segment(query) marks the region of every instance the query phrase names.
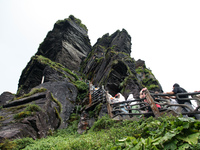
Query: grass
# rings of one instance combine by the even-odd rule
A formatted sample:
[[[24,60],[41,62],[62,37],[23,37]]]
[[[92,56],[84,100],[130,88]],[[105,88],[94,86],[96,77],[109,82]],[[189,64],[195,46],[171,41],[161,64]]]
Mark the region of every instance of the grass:
[[[168,116],[162,117],[157,119],[152,117],[148,118],[143,118],[138,121],[130,121],[126,120],[122,121],[116,121],[112,120],[107,116],[102,117],[102,118],[95,122],[92,128],[81,135],[76,132],[77,128],[78,120],[76,120],[67,128],[58,130],[53,136],[49,136],[46,138],[34,140],[30,138],[26,138],[12,141],[8,141],[1,147],[8,145],[8,142],[11,146],[15,145],[13,149],[23,149],[27,150],[34,149],[45,149],[66,150],[64,149],[72,150],[76,149],[87,150],[99,150],[110,149],[114,150],[127,149],[134,149],[138,150],[145,149],[152,150],[165,149],[169,149],[174,150],[179,148],[184,149],[190,149],[194,150],[200,148],[200,141],[199,139],[200,135],[199,130],[200,126],[200,122],[192,118],[187,118]]]

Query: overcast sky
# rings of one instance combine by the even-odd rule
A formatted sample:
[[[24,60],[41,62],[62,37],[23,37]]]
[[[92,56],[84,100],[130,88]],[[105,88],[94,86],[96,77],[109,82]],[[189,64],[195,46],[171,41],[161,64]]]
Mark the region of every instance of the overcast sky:
[[[150,68],[155,76],[161,84],[165,92],[171,91],[173,83],[178,83],[189,92],[196,90],[200,90],[200,60],[199,56],[200,44],[200,0],[126,0],[122,1],[116,0],[103,0],[99,1],[89,0],[53,0],[0,0],[0,69],[1,73],[0,78],[0,94],[6,91],[16,93],[20,76],[22,71],[29,61],[32,56],[36,53],[40,43],[44,40],[48,31],[52,30],[54,23],[58,20],[62,20],[66,18],[71,14],[80,19],[88,28],[88,34],[92,45],[103,35],[107,33],[111,34],[118,30],[126,29],[132,39],[132,51],[131,56],[136,60],[140,59],[145,60],[147,68]]]

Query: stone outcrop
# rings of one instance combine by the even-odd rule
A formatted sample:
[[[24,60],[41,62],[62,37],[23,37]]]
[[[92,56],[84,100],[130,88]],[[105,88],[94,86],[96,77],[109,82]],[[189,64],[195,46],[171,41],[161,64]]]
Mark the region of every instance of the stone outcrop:
[[[136,61],[135,69],[137,78],[143,86],[148,87],[146,88],[150,90],[149,91],[153,93],[153,92],[157,91],[159,92],[163,92],[162,88],[158,80],[156,79],[151,70],[146,68],[145,61],[139,59],[139,60]]]
[[[46,76],[47,75],[51,77],[51,80],[60,80],[61,78],[56,75],[56,77],[53,76],[54,73],[49,75],[47,71],[46,70],[46,64],[48,64],[48,62],[44,64],[45,63],[41,63],[37,58],[35,61],[35,57],[40,56],[40,55],[46,58],[47,58],[53,62],[59,63],[66,68],[67,68],[72,71],[78,71],[80,66],[80,64],[85,57],[87,57],[88,54],[91,50],[91,46],[90,41],[87,34],[87,27],[83,24],[82,24],[80,20],[71,15],[70,14],[69,18],[62,20],[57,21],[54,25],[53,31],[49,31],[46,37],[42,43],[41,43],[35,56],[32,58],[23,71],[19,80],[18,89],[18,96],[22,95],[29,92],[32,88],[40,84],[43,76],[45,76],[45,82],[49,81]]]
[[[150,76],[143,76],[147,80],[154,81],[156,82],[142,82],[144,79],[140,77],[141,72],[137,72],[137,68],[140,66],[139,61],[135,61],[134,58],[130,58],[131,48],[131,38],[127,31],[124,29],[121,31],[117,31],[111,35],[107,34],[100,38],[94,46],[92,51],[82,64],[82,72],[87,75],[87,78],[91,80],[95,86],[99,86],[104,85],[106,90],[113,96],[119,92],[123,94],[127,98],[128,95],[132,93],[136,99],[139,97],[139,91],[144,87],[148,85],[150,90],[154,90],[161,91],[161,86],[159,86],[159,83],[155,78],[149,69],[146,68],[144,61],[143,60],[144,71],[148,72]],[[154,83],[154,86],[149,86]]]
[[[150,70],[145,67],[145,62],[141,60],[135,61],[135,59],[130,57],[131,51],[131,37],[125,29],[121,31],[117,31],[111,35],[106,34],[97,40],[96,44],[92,47],[88,38],[86,26],[82,24],[80,20],[71,15],[66,19],[57,21],[54,26],[53,30],[49,32],[44,40],[40,45],[37,52],[31,59],[23,70],[19,80],[18,89],[16,96],[6,91],[0,97],[0,143],[4,138],[11,139],[26,137],[41,138],[47,136],[53,130],[60,128],[67,128],[71,114],[76,111],[82,117],[79,124],[83,129],[78,130],[81,134],[88,126],[91,127],[97,117],[107,114],[106,99],[93,103],[91,107],[87,107],[89,102],[88,97],[88,86],[86,82],[91,81],[96,86],[106,90],[113,96],[119,92],[127,98],[129,94],[133,94],[135,98],[139,98],[139,93],[142,88],[146,87],[153,92],[156,91],[162,91],[162,88]],[[40,90],[33,94],[31,94],[34,89],[46,89],[42,93]],[[78,112],[77,105],[82,107],[81,112]],[[90,116],[92,111],[95,111],[90,119]]]
[[[87,34],[87,30],[86,26],[82,24],[80,20],[71,15],[70,17],[64,20],[60,20],[55,23],[53,30],[49,32],[44,40],[40,45],[36,54],[37,55],[41,55],[55,62],[57,62],[61,64],[67,68],[71,70],[78,70],[81,62],[87,55],[91,50],[91,46],[90,41]]]
[[[53,82],[67,80],[69,83],[71,80],[75,80],[74,81],[78,79],[77,75],[73,73],[68,69],[59,63],[54,62],[49,59],[42,56],[36,55],[37,56],[33,56],[30,61],[26,67],[23,71],[19,81],[19,86],[17,94],[17,96],[20,96],[29,93],[31,89],[41,84],[42,82],[42,80],[44,80],[43,83],[48,82]]]
[[[0,113],[1,118],[0,133],[0,142],[1,142],[5,139],[11,139],[27,137],[32,137],[33,139],[45,137],[52,131],[58,128],[61,123],[61,118],[59,118],[59,113],[61,109],[57,101],[56,102],[49,91],[45,91],[47,92],[37,93],[25,98],[22,98],[6,104],[1,108]]]
[[[13,99],[15,97],[14,94],[13,94],[9,92],[3,92],[0,96],[0,106],[4,106],[3,105],[7,103],[5,102],[9,102],[8,101]]]
[[[51,82],[47,82],[36,87],[37,88],[44,88],[50,91],[55,99],[56,99],[60,102],[62,111],[59,113],[61,118],[62,118],[62,121],[59,127],[60,128],[66,128],[68,126],[68,122],[67,122],[70,117],[70,116],[73,112],[76,105],[76,99],[78,91],[76,87],[71,83],[66,80],[66,81]]]

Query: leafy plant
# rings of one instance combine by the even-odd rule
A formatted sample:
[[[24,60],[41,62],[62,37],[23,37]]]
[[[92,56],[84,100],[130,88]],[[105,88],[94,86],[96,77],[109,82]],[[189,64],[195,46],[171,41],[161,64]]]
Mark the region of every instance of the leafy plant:
[[[58,130],[53,136],[49,136],[46,138],[34,140],[24,140],[25,144],[24,149],[54,149],[58,150],[63,149],[79,149],[83,150],[94,149],[102,150],[107,149],[117,150],[124,149],[130,149],[139,150],[143,149],[154,150],[158,150],[162,149],[164,150],[189,149],[194,150],[199,149],[200,145],[199,137],[200,137],[199,129],[200,127],[200,122],[192,118],[186,118],[169,116],[165,116],[158,118],[143,118],[138,121],[128,121],[130,120],[116,121],[111,119],[107,116],[103,116],[103,117],[96,121],[90,130],[81,135],[77,134],[77,130],[78,120],[75,120],[69,124],[68,128]],[[21,148],[17,148],[17,144],[18,140],[14,140],[12,144],[13,149],[19,149],[23,148],[21,143]],[[74,114],[72,118],[76,116]]]
[[[108,115],[103,116],[102,118],[95,122],[91,129],[93,131],[100,131],[102,129],[107,129],[111,127],[114,123],[115,121],[110,119]]]

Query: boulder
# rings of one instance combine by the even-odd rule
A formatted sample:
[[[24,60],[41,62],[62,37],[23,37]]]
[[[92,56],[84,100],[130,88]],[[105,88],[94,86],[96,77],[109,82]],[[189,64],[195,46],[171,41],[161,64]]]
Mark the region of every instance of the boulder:
[[[0,144],[3,140],[8,139],[13,139],[27,137],[32,137],[33,139],[45,137],[51,132],[59,127],[61,123],[61,120],[59,116],[59,111],[60,113],[61,109],[57,101],[56,102],[49,91],[45,91],[47,92],[38,93],[34,94],[29,97],[18,99],[20,100],[15,100],[11,102],[4,105],[0,112]]]
[[[8,101],[13,99],[15,97],[14,94],[13,94],[9,92],[3,92],[0,96],[0,106],[4,106],[3,105],[7,103],[5,102],[9,102]]]
[[[68,124],[67,121],[69,120],[70,116],[73,112],[76,105],[76,99],[78,91],[76,87],[71,83],[66,80],[65,81],[51,82],[47,82],[36,87],[37,88],[44,88],[49,90],[53,95],[61,104],[61,109],[62,107],[60,114],[60,118],[61,116],[62,120],[61,124],[59,128],[66,128]]]

